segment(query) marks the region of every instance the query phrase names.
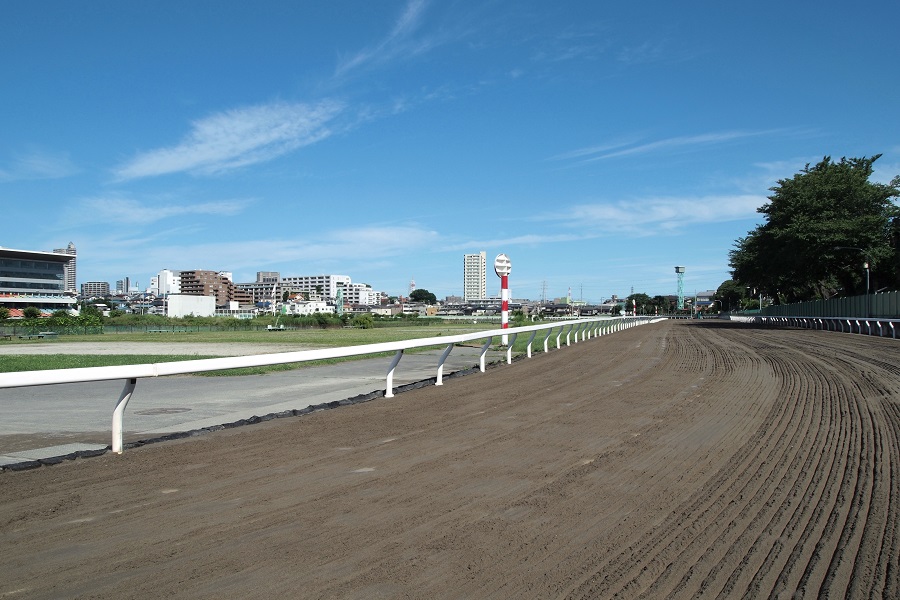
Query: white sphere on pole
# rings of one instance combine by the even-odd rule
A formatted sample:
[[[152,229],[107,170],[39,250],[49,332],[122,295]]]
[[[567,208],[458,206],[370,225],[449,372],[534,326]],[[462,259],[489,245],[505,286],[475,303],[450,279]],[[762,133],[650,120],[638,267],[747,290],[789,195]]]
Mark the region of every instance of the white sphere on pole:
[[[494,265],[495,272],[497,276],[501,278],[510,274],[511,270],[511,262],[509,258],[506,254],[501,253],[495,258]]]

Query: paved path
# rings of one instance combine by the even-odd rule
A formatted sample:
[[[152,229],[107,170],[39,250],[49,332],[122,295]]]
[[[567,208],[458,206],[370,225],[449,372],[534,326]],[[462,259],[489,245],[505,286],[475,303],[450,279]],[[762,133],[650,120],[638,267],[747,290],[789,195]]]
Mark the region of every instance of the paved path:
[[[27,471],[0,473],[0,598],[234,597],[239,598],[565,598],[900,597],[900,345],[894,340],[816,331],[763,329],[709,322],[664,323],[639,327],[449,382],[362,404],[263,423]]]
[[[210,427],[249,418],[341,400],[385,389],[385,378],[391,358],[375,358],[266,374],[261,376],[232,377],[184,376],[141,379],[125,411],[125,443],[157,437],[164,434]],[[66,454],[77,450],[102,448],[110,445],[112,412],[123,388],[124,381],[112,381],[6,389],[0,389],[0,466]],[[435,377],[440,351],[406,353],[395,371],[394,385],[398,386]],[[159,350],[145,344],[112,342],[96,345],[80,343],[54,344],[55,353],[82,353],[100,348],[105,352],[128,354],[160,354]],[[179,351],[188,354],[211,355],[239,355],[286,351],[284,347],[247,344],[230,344],[224,347],[214,344],[189,344]],[[478,363],[479,348],[455,347],[445,363],[445,376],[455,371],[469,369]],[[500,353],[491,350],[489,360],[500,360]],[[37,353],[42,347],[19,345]]]

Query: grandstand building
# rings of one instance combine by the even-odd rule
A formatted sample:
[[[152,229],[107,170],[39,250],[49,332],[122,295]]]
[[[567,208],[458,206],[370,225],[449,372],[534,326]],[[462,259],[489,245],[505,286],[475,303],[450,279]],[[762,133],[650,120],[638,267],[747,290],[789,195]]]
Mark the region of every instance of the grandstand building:
[[[12,309],[22,309],[31,306],[47,311],[53,311],[63,309],[72,309],[76,301],[74,291],[67,290],[66,283],[67,266],[76,259],[74,254],[0,248],[0,305]]]

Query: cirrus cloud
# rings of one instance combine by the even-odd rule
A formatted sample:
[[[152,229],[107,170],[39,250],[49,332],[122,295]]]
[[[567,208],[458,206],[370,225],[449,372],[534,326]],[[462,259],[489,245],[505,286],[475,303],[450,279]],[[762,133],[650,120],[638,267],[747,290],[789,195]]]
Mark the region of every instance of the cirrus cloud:
[[[324,100],[314,104],[290,103],[274,103],[227,110],[193,122],[191,132],[177,145],[141,153],[113,171],[119,180],[126,180],[182,172],[207,175],[219,173],[268,160],[329,137],[333,132],[329,125],[344,109],[344,104],[333,100]]]
[[[67,217],[76,224],[80,220],[89,220],[93,222],[139,225],[145,225],[173,217],[188,215],[223,216],[233,216],[240,213],[251,204],[252,200],[224,200],[193,204],[185,203],[142,202],[132,199],[115,196],[85,198],[79,202],[76,210]]]

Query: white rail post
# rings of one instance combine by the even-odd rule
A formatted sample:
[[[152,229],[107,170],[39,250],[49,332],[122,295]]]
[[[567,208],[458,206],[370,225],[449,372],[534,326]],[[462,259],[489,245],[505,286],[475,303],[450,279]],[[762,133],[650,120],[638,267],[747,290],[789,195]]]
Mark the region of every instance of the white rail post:
[[[443,385],[442,382],[443,371],[444,363],[453,348],[453,344],[448,344],[448,345],[442,354],[439,361],[435,385],[438,386]]]
[[[513,345],[517,336],[516,332],[509,335],[509,342],[507,346],[507,364],[511,364],[512,360],[512,353]]]
[[[527,357],[530,358],[532,357],[532,344],[537,332],[537,330],[533,331],[532,332],[527,345]]]
[[[119,454],[123,453],[123,417],[125,408],[133,393],[136,386],[136,378],[127,379],[124,387],[113,413],[112,422],[112,440],[111,447],[113,452]]]
[[[393,391],[393,379],[394,371],[402,356],[404,351],[402,349],[397,351],[389,367],[386,379],[386,388],[384,398],[390,398],[394,396]]]
[[[487,351],[490,346],[492,339],[492,337],[488,337],[486,342],[482,347],[479,360],[480,366],[480,370],[482,373],[485,372],[485,355]]]
[[[551,327],[547,329],[547,335],[545,336],[544,343],[544,351],[545,353],[549,352],[548,346],[548,342],[551,334],[552,334],[553,327]]]

